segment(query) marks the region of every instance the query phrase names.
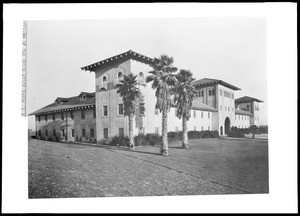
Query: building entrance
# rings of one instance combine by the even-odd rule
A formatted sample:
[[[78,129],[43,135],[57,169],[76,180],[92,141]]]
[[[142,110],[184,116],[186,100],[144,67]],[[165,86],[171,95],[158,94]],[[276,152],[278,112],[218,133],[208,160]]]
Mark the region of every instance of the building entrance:
[[[225,122],[225,134],[227,135],[230,130],[230,121],[229,117],[226,117]]]

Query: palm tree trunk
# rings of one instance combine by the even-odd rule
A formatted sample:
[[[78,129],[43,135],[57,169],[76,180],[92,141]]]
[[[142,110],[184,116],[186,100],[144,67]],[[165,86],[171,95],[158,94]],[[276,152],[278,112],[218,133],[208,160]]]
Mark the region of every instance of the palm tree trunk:
[[[170,155],[169,154],[168,145],[168,139],[167,135],[168,131],[167,130],[167,126],[168,114],[166,110],[165,109],[162,113],[162,142],[161,151],[161,155],[166,156]]]
[[[133,129],[133,116],[131,113],[128,117],[129,121],[129,147],[130,149],[134,149],[134,144]]]
[[[182,148],[189,148],[188,141],[188,131],[187,124],[187,120],[184,116],[182,119],[182,131],[183,129],[182,138]]]

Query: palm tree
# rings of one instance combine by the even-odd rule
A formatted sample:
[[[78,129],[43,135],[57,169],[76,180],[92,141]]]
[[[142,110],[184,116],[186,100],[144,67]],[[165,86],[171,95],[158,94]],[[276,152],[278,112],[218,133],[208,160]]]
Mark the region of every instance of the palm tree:
[[[152,74],[147,77],[147,83],[152,81],[152,88],[155,89],[155,95],[157,99],[155,107],[157,109],[162,113],[162,136],[161,155],[167,156],[169,153],[168,147],[167,126],[168,113],[171,107],[172,88],[173,88],[176,80],[174,74],[177,70],[177,68],[173,66],[173,58],[166,55],[162,55],[158,58],[154,58],[154,63],[150,66],[154,69],[148,73]]]
[[[175,97],[174,98],[174,104],[177,109],[177,116],[180,120],[182,117],[182,148],[189,148],[188,141],[188,136],[187,121],[189,120],[193,101],[194,99],[195,89],[191,82],[196,79],[192,78],[193,74],[188,70],[184,70],[182,69],[176,76],[176,82],[174,90]]]
[[[129,123],[128,128],[129,126],[129,147],[130,149],[134,149],[133,125],[133,118],[135,113],[136,107],[136,101],[140,94],[140,90],[137,86],[137,82],[136,78],[137,76],[132,75],[134,74],[130,74],[128,75],[123,75],[123,80],[121,80],[119,85],[117,85],[117,93],[119,93],[122,98],[124,106],[124,116],[128,116]]]

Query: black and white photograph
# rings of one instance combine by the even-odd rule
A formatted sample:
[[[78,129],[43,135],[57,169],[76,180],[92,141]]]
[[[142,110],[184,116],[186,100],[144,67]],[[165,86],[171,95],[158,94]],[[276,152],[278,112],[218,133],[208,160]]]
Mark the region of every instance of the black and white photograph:
[[[81,199],[86,203],[90,198],[99,204],[109,201],[116,204],[109,210],[115,213],[119,202],[130,207],[138,206],[140,212],[143,199],[159,199],[164,212],[202,212],[196,201],[212,197],[218,202],[249,198],[258,201],[272,195],[274,161],[279,162],[282,156],[270,152],[278,140],[272,134],[273,114],[274,94],[269,78],[276,75],[270,71],[268,45],[268,17],[259,15],[246,16],[240,15],[175,16],[171,13],[169,17],[130,17],[114,16],[84,19],[79,16],[75,19],[22,19],[18,28],[22,38],[18,48],[21,60],[15,78],[21,80],[18,94],[19,112],[14,114],[21,118],[24,126],[22,142],[23,168],[22,196],[28,203],[45,202],[77,202],[73,210],[69,211],[65,208],[60,212],[84,212],[77,209]],[[175,210],[173,201],[163,204],[168,198],[181,200],[175,206],[190,198],[194,199],[193,203],[195,210],[187,209]],[[104,4],[95,4],[102,10],[106,8],[108,12],[120,7]],[[288,112],[282,110],[274,114],[280,122]],[[286,143],[281,143],[281,147],[294,144],[286,133]],[[124,8],[134,12],[134,4],[127,4]],[[146,3],[135,8],[146,10]],[[180,4],[168,4],[175,7],[180,11]],[[211,212],[223,210],[216,210],[211,203]],[[41,205],[35,212],[43,212]],[[284,123],[277,122],[278,126],[285,127]],[[275,100],[281,104],[279,94]],[[44,212],[53,212],[48,207]],[[279,92],[285,88],[277,86]],[[292,155],[284,156],[290,158],[296,158]],[[152,208],[149,200],[147,208]],[[98,211],[90,208],[91,213]],[[154,208],[150,212],[159,211]],[[281,76],[286,76],[283,70]],[[14,141],[16,134],[10,140]]]

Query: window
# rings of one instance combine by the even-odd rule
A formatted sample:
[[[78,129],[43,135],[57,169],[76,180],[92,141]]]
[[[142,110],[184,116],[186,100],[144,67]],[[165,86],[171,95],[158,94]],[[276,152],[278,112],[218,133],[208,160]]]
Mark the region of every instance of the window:
[[[201,96],[204,97],[204,90],[201,91]]]
[[[234,99],[234,94],[231,94],[231,98]]]
[[[74,129],[71,129],[71,134],[73,138],[74,136]]]
[[[64,137],[65,136],[64,129],[62,129],[61,132],[61,136]]]
[[[199,91],[198,94],[199,97],[201,97],[201,91]]]
[[[104,128],[103,130],[104,134],[104,138],[107,139],[108,139],[108,128]]]
[[[145,80],[143,72],[140,72],[139,75],[139,82],[141,83],[145,83]]]
[[[194,110],[194,118],[196,118],[196,110]]]
[[[159,134],[159,127],[155,127],[155,134]]]
[[[45,120],[47,123],[47,115],[45,115]]]
[[[212,89],[212,95],[215,95],[215,89]]]
[[[120,137],[124,137],[124,128],[120,128],[118,129],[119,131],[119,135]]]
[[[85,119],[85,110],[82,109],[81,112],[81,119]]]
[[[118,114],[120,115],[124,115],[124,108],[123,104],[118,104]]]
[[[210,112],[208,112],[208,118],[210,118]]]
[[[103,116],[106,116],[104,117],[108,116],[108,111],[107,106],[103,106]]]
[[[85,137],[86,136],[85,129],[82,129],[82,137]]]
[[[139,113],[142,115],[146,114],[143,112],[145,112],[145,108],[144,103],[140,103],[139,106]]]
[[[220,95],[222,95],[222,90],[218,90],[220,91]]]
[[[45,130],[46,136],[48,136],[48,130]]]
[[[56,135],[56,130],[54,128],[53,133],[54,138]]]
[[[208,126],[208,130],[210,131],[210,126]]]
[[[203,118],[203,111],[201,111],[201,118]]]
[[[62,111],[61,116],[61,120],[64,120],[64,113]]]
[[[38,114],[37,119],[40,123],[40,116]]]
[[[71,110],[70,115],[71,119],[74,119],[74,112],[72,111]]]
[[[212,90],[209,90],[209,96],[213,95],[212,94]]]
[[[122,72],[119,72],[118,75],[118,81],[119,81],[123,80],[123,76]]]
[[[203,126],[201,126],[201,131],[203,131]]]
[[[96,107],[94,105],[93,110],[93,118],[96,118]]]
[[[240,119],[240,115],[238,115],[239,121]]]
[[[90,128],[90,138],[94,138],[94,129],[92,128]]]
[[[144,127],[140,127],[139,130],[139,134],[144,134]]]
[[[196,131],[196,126],[194,126],[194,131]]]
[[[105,75],[102,80],[104,84],[105,83],[107,82],[107,77]]]
[[[156,109],[155,110],[154,114],[157,115],[158,115],[159,111],[160,110]]]
[[[41,130],[39,130],[38,133],[39,136],[41,136]]]
[[[54,122],[55,120],[55,114],[52,114],[52,118]]]
[[[226,91],[224,91],[224,96],[228,98],[230,98],[230,93]]]
[[[248,103],[247,107],[247,111],[251,110],[250,109],[250,105]]]
[[[175,127],[175,131],[178,132],[179,128],[178,130],[178,127]]]

